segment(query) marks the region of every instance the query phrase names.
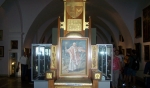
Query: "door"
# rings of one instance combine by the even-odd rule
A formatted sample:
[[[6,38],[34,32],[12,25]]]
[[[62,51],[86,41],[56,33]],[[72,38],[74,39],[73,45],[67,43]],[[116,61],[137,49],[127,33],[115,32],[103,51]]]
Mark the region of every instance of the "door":
[[[10,67],[9,72],[9,76],[12,77],[16,77],[17,75],[17,74],[16,70],[18,61],[17,62],[18,56],[16,52],[10,52],[9,55],[9,69]]]

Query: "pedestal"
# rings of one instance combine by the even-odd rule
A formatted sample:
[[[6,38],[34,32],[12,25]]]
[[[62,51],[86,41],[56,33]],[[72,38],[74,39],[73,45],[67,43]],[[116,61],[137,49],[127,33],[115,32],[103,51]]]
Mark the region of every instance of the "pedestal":
[[[110,88],[110,81],[100,81],[98,87],[99,88]]]
[[[48,88],[48,81],[42,80],[44,81],[34,81],[34,88]]]

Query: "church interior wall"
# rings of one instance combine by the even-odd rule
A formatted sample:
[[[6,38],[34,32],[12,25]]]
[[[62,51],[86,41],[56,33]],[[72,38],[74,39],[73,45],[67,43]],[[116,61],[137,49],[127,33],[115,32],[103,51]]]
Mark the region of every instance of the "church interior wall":
[[[28,44],[27,45],[26,47],[22,47],[25,42],[23,41],[25,40],[27,36],[26,36],[30,29],[32,24],[38,15],[50,2],[50,0],[46,0],[48,1],[46,2],[41,3],[32,1],[27,2],[21,1],[16,2],[12,2],[10,6],[4,6],[5,13],[5,17],[2,18],[4,19],[0,19],[0,20],[3,25],[0,25],[0,27],[3,31],[4,32],[3,41],[0,41],[0,46],[4,46],[4,57],[0,57],[0,75],[8,75],[9,73],[9,65],[7,65],[9,62],[9,52],[17,52],[19,57],[21,56],[21,52],[23,48],[30,47],[32,43],[38,43],[43,40],[41,39],[44,37],[43,34],[44,32],[45,34],[45,30],[49,23],[56,19],[50,19],[37,29],[32,29],[35,31],[33,35],[33,39],[31,41],[29,37],[28,39],[32,42]],[[102,30],[106,37],[106,38],[104,36],[97,36],[97,43],[109,43],[110,41],[110,34],[113,34],[114,36],[115,43],[117,46],[121,46],[124,48],[122,49],[130,48],[134,48],[134,43],[141,43],[142,53],[141,52],[142,58],[141,65],[140,69],[137,74],[140,77],[142,77],[144,67],[145,63],[144,58],[144,45],[150,45],[150,42],[143,43],[143,37],[139,38],[134,38],[134,19],[141,16],[142,18],[142,9],[149,5],[150,5],[150,1],[147,1],[147,4],[146,2],[141,4],[141,6],[131,6],[133,3],[127,8],[124,7],[125,10],[123,12],[119,7],[115,7],[113,4],[117,12],[118,11],[122,18],[122,20],[126,26],[122,26],[123,24],[118,25],[120,26],[113,26],[107,22],[105,20],[101,19],[102,21],[108,23],[110,29],[112,33],[105,33],[105,29],[99,27],[101,25],[96,25],[101,29],[103,29]],[[19,49],[15,50],[10,49],[10,41],[13,40],[18,40],[18,48]],[[53,41],[48,37],[51,36],[47,34],[52,34],[50,30],[48,31],[46,31],[46,35],[45,36],[46,40],[43,42],[47,43],[45,42],[49,40]],[[119,42],[119,37],[118,37],[121,33],[125,39],[125,42]],[[131,36],[132,39],[130,39],[127,35]],[[120,29],[120,31],[115,31],[118,29]],[[130,32],[123,32],[127,30]],[[37,26],[39,25],[35,23]],[[107,38],[108,41],[106,41],[106,39]],[[37,9],[38,7],[38,11]],[[9,37],[8,35],[9,33]]]

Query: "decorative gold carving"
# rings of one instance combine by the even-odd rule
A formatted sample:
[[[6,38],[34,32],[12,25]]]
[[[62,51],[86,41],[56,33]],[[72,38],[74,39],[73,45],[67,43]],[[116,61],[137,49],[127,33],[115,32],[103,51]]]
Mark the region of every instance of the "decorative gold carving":
[[[100,73],[95,73],[95,79],[100,79],[101,76]]]
[[[56,53],[57,47],[54,45],[52,45],[51,48],[51,69],[57,68],[56,67]]]
[[[67,22],[67,31],[82,31],[82,20],[80,19],[68,19]]]
[[[68,2],[66,3],[67,7],[66,5],[67,11],[67,12],[72,18],[76,18],[80,16],[83,11],[83,2],[76,2],[70,1],[72,2]]]
[[[56,73],[54,69],[53,72],[53,77],[56,77]]]
[[[48,79],[52,79],[52,73],[46,73],[46,78]]]
[[[85,29],[89,29],[89,22],[85,22]]]
[[[97,55],[97,47],[98,49],[97,45],[93,45],[91,46],[92,48],[92,69],[97,69],[98,67],[98,63],[97,60],[98,62]]]

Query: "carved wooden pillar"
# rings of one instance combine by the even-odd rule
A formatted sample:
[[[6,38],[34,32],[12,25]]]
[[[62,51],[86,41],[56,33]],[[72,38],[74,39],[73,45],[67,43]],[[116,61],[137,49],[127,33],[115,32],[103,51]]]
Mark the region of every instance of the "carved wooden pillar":
[[[48,80],[48,88],[55,88],[54,84],[54,80]]]

